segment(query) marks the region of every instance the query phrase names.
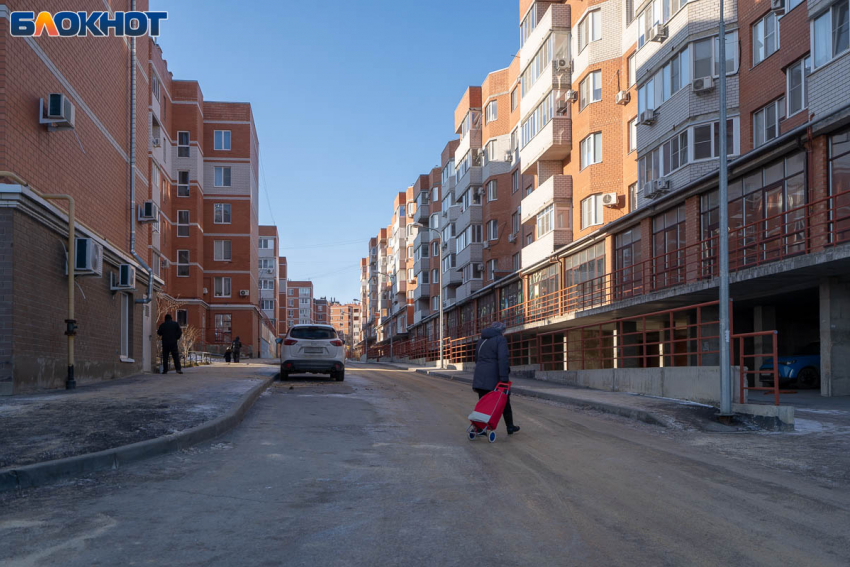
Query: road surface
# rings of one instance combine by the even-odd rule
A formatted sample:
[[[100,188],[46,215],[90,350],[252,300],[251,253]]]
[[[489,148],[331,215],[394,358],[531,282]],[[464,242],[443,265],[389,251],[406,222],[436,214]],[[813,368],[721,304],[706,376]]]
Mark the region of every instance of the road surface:
[[[276,385],[262,396],[240,427],[211,443],[55,487],[44,487],[0,502],[0,565],[303,565],[307,566],[448,565],[655,565],[850,565],[850,494],[845,487],[817,481],[689,443],[658,427],[518,397],[511,401],[521,432],[509,438],[501,424],[496,444],[465,439],[466,418],[477,398],[467,385],[386,368],[351,366],[343,383],[298,377]]]

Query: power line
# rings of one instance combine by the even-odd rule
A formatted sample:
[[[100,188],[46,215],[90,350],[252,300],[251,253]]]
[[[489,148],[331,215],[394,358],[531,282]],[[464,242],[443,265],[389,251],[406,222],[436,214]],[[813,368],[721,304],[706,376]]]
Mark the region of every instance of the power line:
[[[261,157],[260,162],[260,167],[263,179],[263,187],[265,195],[267,200],[268,210],[272,220],[272,224],[277,228],[277,224],[273,214],[272,209],[268,188],[264,166],[264,161]]]
[[[295,250],[312,249],[325,248],[338,247],[344,245],[361,244],[365,242],[368,243],[368,239],[361,239],[363,238],[349,241],[344,241],[325,244],[310,245],[293,247],[282,247],[278,250]]]

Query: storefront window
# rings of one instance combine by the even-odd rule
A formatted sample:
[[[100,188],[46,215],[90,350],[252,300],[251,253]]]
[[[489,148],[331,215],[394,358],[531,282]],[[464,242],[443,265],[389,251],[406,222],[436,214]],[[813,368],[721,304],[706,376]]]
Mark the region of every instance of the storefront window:
[[[575,311],[601,304],[605,299],[604,294],[605,286],[602,277],[605,273],[605,253],[604,242],[597,244],[570,256],[565,259],[565,280],[564,284],[566,308],[567,312]]]
[[[623,298],[642,294],[642,268],[641,237],[640,226],[636,226],[631,229],[616,235],[615,244],[616,277],[615,281],[617,298]]]

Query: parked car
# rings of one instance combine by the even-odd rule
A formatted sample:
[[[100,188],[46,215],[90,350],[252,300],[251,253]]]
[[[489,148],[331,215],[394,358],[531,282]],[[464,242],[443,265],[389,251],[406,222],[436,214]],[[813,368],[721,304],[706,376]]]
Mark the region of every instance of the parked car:
[[[794,384],[797,388],[816,388],[820,386],[820,342],[812,342],[797,351],[793,356],[780,356],[778,370],[780,385]],[[772,377],[763,373],[760,377],[761,385],[772,386]],[[770,357],[761,365],[760,370],[773,370],[773,361]]]
[[[291,328],[281,343],[281,361],[280,374],[281,380],[286,380],[290,374],[299,373],[328,374],[337,381],[344,381],[345,355],[344,341],[339,338],[335,329],[331,325],[313,324],[298,324]]]

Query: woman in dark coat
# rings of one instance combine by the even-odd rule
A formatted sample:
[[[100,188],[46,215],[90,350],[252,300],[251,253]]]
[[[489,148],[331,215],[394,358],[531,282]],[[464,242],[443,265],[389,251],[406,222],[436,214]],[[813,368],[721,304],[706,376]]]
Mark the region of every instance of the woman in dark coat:
[[[481,336],[476,345],[476,363],[473,382],[473,390],[481,397],[494,390],[498,383],[509,381],[510,368],[509,363],[509,352],[507,342],[503,334],[506,327],[504,323],[498,321],[482,331]],[[510,393],[508,396],[503,415],[508,434],[511,435],[520,430],[519,426],[514,425],[512,411],[510,403]]]

